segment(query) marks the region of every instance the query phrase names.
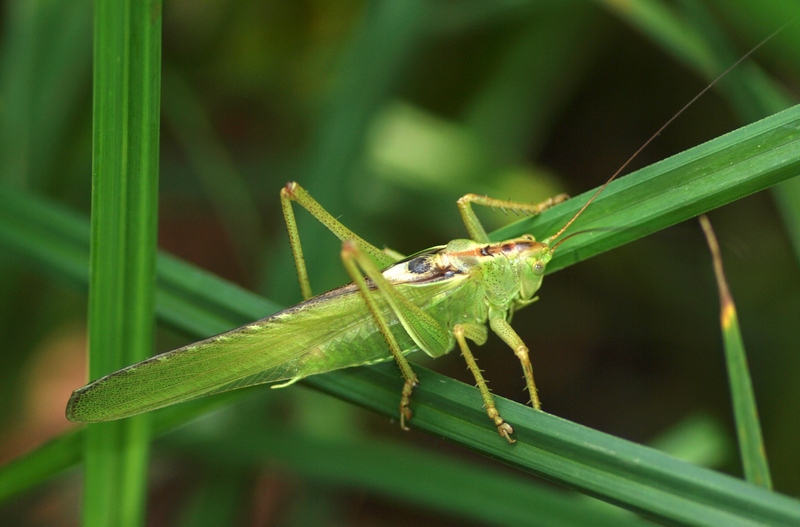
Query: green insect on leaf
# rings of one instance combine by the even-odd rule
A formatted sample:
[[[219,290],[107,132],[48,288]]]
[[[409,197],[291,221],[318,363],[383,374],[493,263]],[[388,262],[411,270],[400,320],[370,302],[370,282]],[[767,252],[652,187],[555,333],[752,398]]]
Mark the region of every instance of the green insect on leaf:
[[[104,377],[74,392],[67,407],[67,416],[71,421],[96,422],[123,418],[203,396],[257,384],[282,382],[281,387],[309,376],[343,368],[370,364],[395,358],[405,381],[400,400],[401,427],[411,418],[411,394],[418,381],[405,355],[418,350],[437,358],[458,346],[474,376],[489,416],[502,436],[512,443],[513,428],[502,419],[466,341],[470,340],[481,346],[487,339],[486,324],[506,342],[520,360],[533,406],[540,408],[527,348],[508,322],[512,312],[533,302],[542,282],[546,265],[553,255],[555,236],[539,243],[532,235],[491,243],[471,207],[473,203],[535,214],[567,198],[563,195],[538,205],[496,200],[470,194],[458,201],[459,209],[472,239],[461,239],[400,259],[373,246],[342,225],[296,183],[290,183],[281,191],[281,200],[305,301],[261,320],[208,339],[151,358]],[[290,201],[299,203],[343,241],[342,261],[354,282],[313,298]]]
[[[472,204],[535,215],[568,199],[562,194],[538,204],[501,200],[473,194],[464,195],[456,204],[471,239],[458,239],[404,258],[393,250],[376,248],[339,222],[296,183],[288,183],[281,191],[281,203],[304,301],[261,320],[151,358],[101,378],[72,393],[66,412],[68,420],[83,422],[98,422],[123,418],[208,395],[259,384],[276,383],[280,388],[312,375],[395,359],[404,380],[399,406],[401,428],[412,418],[411,397],[418,380],[405,355],[416,350],[436,358],[458,347],[477,383],[487,414],[503,438],[513,443],[513,427],[500,416],[493,398],[470,350],[468,340],[481,346],[487,340],[487,326],[510,347],[521,363],[532,407],[541,409],[527,347],[509,323],[514,312],[534,302],[547,266],[558,246],[570,237],[561,238],[570,226],[651,141],[719,80],[771,38],[772,34],[710,83],[645,142],[554,234],[539,242],[530,234],[492,243],[472,208]],[[352,283],[313,298],[292,202],[302,206],[343,242],[341,256]]]

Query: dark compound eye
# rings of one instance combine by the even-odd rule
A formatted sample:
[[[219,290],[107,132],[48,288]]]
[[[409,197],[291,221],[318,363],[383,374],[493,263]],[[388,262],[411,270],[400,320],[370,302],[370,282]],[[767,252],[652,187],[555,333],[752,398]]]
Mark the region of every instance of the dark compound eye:
[[[423,274],[431,269],[431,263],[427,257],[422,256],[412,260],[408,262],[408,268],[409,272],[416,274]]]

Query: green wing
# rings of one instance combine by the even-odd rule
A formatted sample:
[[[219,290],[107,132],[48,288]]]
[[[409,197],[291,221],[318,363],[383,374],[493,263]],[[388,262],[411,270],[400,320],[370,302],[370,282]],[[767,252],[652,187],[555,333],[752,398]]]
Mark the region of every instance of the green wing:
[[[119,419],[210,394],[257,384],[286,380],[294,380],[337,369],[377,362],[391,358],[386,343],[354,286],[348,285],[311,299],[261,320],[219,335],[151,358],[118,371],[95,381],[73,393],[67,407],[67,418],[72,421],[95,422]],[[439,280],[433,283],[408,285],[411,299],[425,309],[443,302],[453,292],[459,289],[458,280]],[[418,348],[390,312],[387,317],[402,349],[407,352]]]

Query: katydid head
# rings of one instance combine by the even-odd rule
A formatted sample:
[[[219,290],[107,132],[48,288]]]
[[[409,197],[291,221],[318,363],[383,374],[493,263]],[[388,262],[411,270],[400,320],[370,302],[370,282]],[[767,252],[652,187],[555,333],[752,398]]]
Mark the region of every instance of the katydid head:
[[[525,300],[532,298],[541,285],[547,263],[552,259],[553,250],[547,242],[537,242],[532,235],[526,235],[514,241],[518,253],[523,264],[519,269],[520,283],[521,286],[520,295]]]

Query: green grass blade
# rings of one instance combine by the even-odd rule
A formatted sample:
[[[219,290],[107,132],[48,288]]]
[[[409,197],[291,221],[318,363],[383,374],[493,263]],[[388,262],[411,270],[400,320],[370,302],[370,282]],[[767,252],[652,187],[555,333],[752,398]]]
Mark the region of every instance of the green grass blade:
[[[39,485],[61,472],[80,463],[82,456],[86,430],[82,429],[64,433],[23,456],[4,465],[0,471],[0,502],[3,502],[21,493]]]
[[[86,288],[88,284],[88,272],[90,227],[85,218],[57,204],[38,199],[30,195],[23,195],[6,187],[0,187],[0,238],[5,247],[25,255],[38,271],[50,274],[53,278]]]
[[[89,237],[90,230],[85,218],[55,203],[0,186],[0,242],[11,251],[24,255],[36,269],[49,274],[53,279],[63,281],[74,287],[86,288],[88,283]],[[158,286],[156,301],[156,312],[161,319],[174,324],[170,318],[178,320],[181,330],[193,335],[212,334],[230,329],[231,320],[244,322],[253,318],[277,311],[280,306],[234,284],[222,281],[208,271],[190,266],[167,254],[159,254],[157,258]],[[224,307],[220,306],[219,299],[224,299]]]
[[[719,285],[722,307],[722,332],[741,458],[746,478],[751,482],[771,488],[771,481],[752,387],[734,303],[728,291],[722,271],[722,264],[710,226],[700,217],[714,256],[714,265]],[[787,107],[791,104],[790,99],[777,84],[752,63],[746,62],[720,84],[720,89],[726,96],[743,121],[747,121]],[[702,72],[708,81],[738,58],[740,53],[724,34],[718,23],[703,2],[687,1],[682,4],[698,38],[704,40],[702,47],[691,52],[675,54],[686,65]],[[773,192],[781,208],[784,221],[796,247],[800,247],[796,239],[797,211],[791,204],[800,195],[797,178],[774,187]],[[662,41],[637,19],[609,1],[606,5],[668,49],[671,35]],[[769,46],[791,28],[779,28],[783,20],[773,15],[770,31],[780,29],[765,44]],[[704,66],[710,57],[714,60],[711,68]],[[771,7],[778,13],[782,8],[776,5]],[[745,12],[744,5],[733,8]],[[687,26],[686,33],[693,32]],[[758,37],[765,38],[768,32]],[[762,10],[754,5],[750,8]]]
[[[756,485],[771,489],[772,485],[752,384],[734,302],[724,274],[719,246],[715,235],[707,216],[701,215],[700,221],[713,257],[714,268],[720,296],[720,318],[727,366],[740,453],[746,479]]]
[[[161,31],[160,1],[100,1],[95,3],[93,174],[91,246],[91,271],[89,293],[90,378],[96,378],[152,354],[155,272],[160,90]],[[146,476],[149,448],[149,416],[130,420],[87,427],[85,453],[84,526],[136,526],[144,523]]]
[[[290,465],[293,473],[334,488],[368,488],[372,493],[389,497],[395,500],[449,513],[471,520],[500,525],[587,525],[630,526],[651,524],[621,510],[533,483],[527,478],[504,471],[494,471],[432,452],[377,440],[361,440],[308,436],[256,426],[244,425],[232,430],[219,430],[211,434],[195,434],[188,428],[170,435],[165,441],[181,451],[201,459],[225,459],[225,467],[218,468],[245,470],[253,466],[280,467]]]
[[[455,439],[485,454],[522,469],[678,525],[793,525],[800,520],[800,502],[753,487],[737,479],[679,461],[651,449],[612,437],[543,413],[534,413],[527,407],[499,398],[499,409],[515,423],[518,441],[514,446],[500,443],[495,430],[487,423],[480,405],[480,398],[473,388],[425,369],[417,368],[422,383],[416,394],[414,426]],[[358,368],[318,377],[315,382],[328,392],[388,415],[394,415],[399,384],[392,364],[384,364],[376,367]],[[43,479],[78,462],[77,445],[66,435],[29,454],[0,471],[0,499],[6,498],[37,482],[30,476],[20,483],[14,477],[32,470]],[[219,403],[216,397],[155,412],[156,429],[182,422]],[[281,433],[244,440],[244,455],[253,450],[252,441],[260,441],[259,448],[273,444],[281,453]],[[378,455],[380,450],[364,450],[353,444],[342,451],[358,450],[365,456]],[[352,461],[352,457],[331,456],[332,463]],[[358,473],[342,471],[339,478],[358,478]],[[319,466],[312,467],[318,474],[325,469],[321,464],[326,457],[322,455]],[[227,394],[226,400],[240,398],[235,393]],[[332,452],[338,449],[323,449],[319,452]],[[413,467],[414,457],[407,461]]]
[[[777,204],[782,213],[788,233],[790,239],[793,247],[796,259],[800,262],[800,178],[796,178],[788,181],[782,185],[782,191],[776,195]]]
[[[682,525],[793,525],[800,520],[800,502],[750,485],[740,480],[682,462],[654,450],[601,433],[498,397],[498,410],[515,427],[517,442],[511,446],[499,443],[496,431],[484,418],[479,396],[473,388],[420,368],[415,368],[420,378],[420,386],[415,395],[415,413],[413,426],[443,436],[495,459],[569,487],[640,512],[660,521]],[[314,386],[388,415],[396,413],[396,392],[401,387],[389,363],[375,367],[346,370],[335,376],[331,375],[309,380]]]
[[[477,466],[412,447],[379,441],[349,440],[313,437],[251,425],[231,430],[227,427],[221,432],[229,437],[221,441],[204,433],[196,434],[186,429],[166,437],[166,443],[189,455],[196,455],[207,463],[219,460],[218,470],[244,470],[255,465],[284,467],[309,480],[341,488],[365,488],[376,494],[465,517],[503,525],[577,525],[640,526],[649,524],[618,509],[549,488],[503,470],[499,471],[483,465]],[[47,480],[55,474],[80,463],[80,445],[87,430],[81,429],[65,434],[0,469],[0,503]],[[153,432],[159,435],[226,402],[241,399],[242,392],[195,402],[155,413]]]
[[[78,3],[60,0],[42,4],[27,2],[8,2],[3,5],[3,30],[0,63],[0,90],[3,102],[3,117],[0,121],[0,164],[4,181],[12,182],[24,188],[39,189],[52,188],[53,182],[49,178],[60,162],[59,151],[76,138],[74,116],[83,109],[76,101],[80,100],[91,65],[91,4],[86,2]]]
[[[606,229],[579,236],[565,242],[557,251],[546,271],[552,272],[726,204],[800,174],[800,105],[789,109],[700,145],[613,182],[607,188],[575,223],[568,233],[592,229]],[[530,233],[540,239],[553,234],[571,218],[595,191],[589,191],[537,216],[517,222],[492,233],[492,239],[499,240]]]

